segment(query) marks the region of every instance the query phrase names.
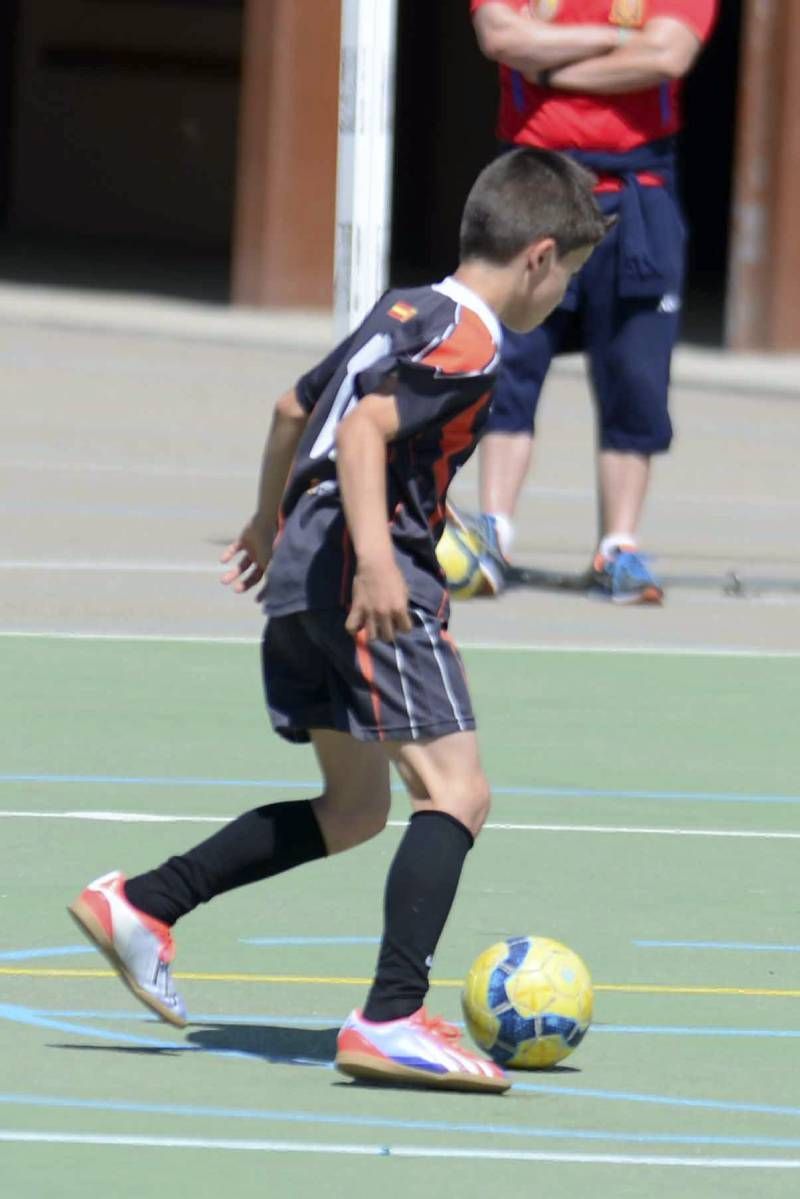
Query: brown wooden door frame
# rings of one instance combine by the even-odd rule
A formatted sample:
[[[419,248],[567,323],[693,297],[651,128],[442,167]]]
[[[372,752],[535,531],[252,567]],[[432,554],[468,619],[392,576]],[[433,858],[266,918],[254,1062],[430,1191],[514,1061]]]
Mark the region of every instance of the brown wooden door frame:
[[[246,0],[243,30],[242,79],[232,279],[233,303],[261,307],[330,307],[332,303],[338,119],[340,0],[317,0],[312,4],[300,4],[295,0]]]
[[[743,32],[736,162],[726,336],[729,347],[742,350],[800,350],[800,225],[796,217],[797,180],[800,176],[800,0],[746,0]]]

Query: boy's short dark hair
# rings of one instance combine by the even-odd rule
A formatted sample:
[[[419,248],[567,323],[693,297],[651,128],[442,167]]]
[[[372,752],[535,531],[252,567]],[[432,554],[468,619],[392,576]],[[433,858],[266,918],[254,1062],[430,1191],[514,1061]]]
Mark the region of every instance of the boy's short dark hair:
[[[615,222],[600,211],[593,194],[595,176],[571,159],[554,151],[522,146],[500,156],[480,173],[467,198],[460,230],[460,256],[462,261],[479,258],[499,265],[506,264],[528,245],[543,238],[553,237],[560,257],[580,248],[596,245]]]

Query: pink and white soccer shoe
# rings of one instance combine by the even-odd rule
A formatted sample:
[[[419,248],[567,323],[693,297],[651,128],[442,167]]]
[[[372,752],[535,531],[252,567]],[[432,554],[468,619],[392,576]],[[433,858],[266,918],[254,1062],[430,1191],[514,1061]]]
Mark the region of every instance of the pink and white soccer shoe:
[[[164,1020],[180,1028],[186,1025],[186,1010],[183,1000],[174,988],[169,966],[175,955],[175,947],[169,926],[147,915],[130,904],[124,892],[125,877],[116,870],[101,877],[88,885],[67,909],[80,928],[105,956],[134,995]]]
[[[511,1087],[510,1079],[496,1064],[461,1047],[459,1029],[440,1018],[429,1016],[423,1007],[409,1017],[388,1022],[375,1023],[365,1020],[359,1010],[351,1013],[338,1035],[335,1065],[339,1071],[354,1078],[379,1082],[422,1085],[436,1088],[502,1093]]]

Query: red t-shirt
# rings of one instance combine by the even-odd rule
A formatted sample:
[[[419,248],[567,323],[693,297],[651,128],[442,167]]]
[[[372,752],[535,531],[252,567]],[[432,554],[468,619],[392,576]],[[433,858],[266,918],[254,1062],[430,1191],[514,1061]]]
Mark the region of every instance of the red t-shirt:
[[[500,65],[500,106],[497,133],[501,141],[552,148],[623,152],[677,132],[681,125],[680,81],[625,94],[607,95],[575,93],[543,88],[528,82],[517,72]],[[650,19],[667,16],[683,22],[704,43],[709,37],[717,15],[718,0],[537,0],[531,0],[530,7],[537,16],[560,24],[607,23],[623,28],[640,28]],[[528,11],[530,0],[498,0],[514,10]],[[471,0],[472,13],[491,0]]]

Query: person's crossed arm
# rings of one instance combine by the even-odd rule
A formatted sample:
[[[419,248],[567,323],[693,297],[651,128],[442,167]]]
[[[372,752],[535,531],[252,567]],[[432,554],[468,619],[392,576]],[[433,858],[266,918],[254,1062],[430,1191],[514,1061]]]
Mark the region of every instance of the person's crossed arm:
[[[473,10],[473,24],[480,49],[487,58],[518,71],[531,78],[543,70],[551,70],[579,60],[606,54],[620,44],[620,30],[608,24],[556,24],[537,17],[528,5],[523,9],[507,0],[489,0]]]
[[[547,86],[564,91],[610,95],[638,91],[683,78],[692,67],[702,47],[701,37],[679,19],[664,16],[648,20],[641,30],[631,31],[624,43],[609,53],[587,58],[548,71],[544,80],[537,72],[525,72],[531,82],[546,82]]]
[[[702,46],[702,37],[679,17],[657,16],[647,21],[640,31],[607,24],[556,23],[537,18],[530,5],[521,8],[510,0],[487,0],[473,11],[473,23],[480,48],[486,57],[519,72],[531,82],[570,92],[613,94],[642,90],[684,77],[694,64]]]

